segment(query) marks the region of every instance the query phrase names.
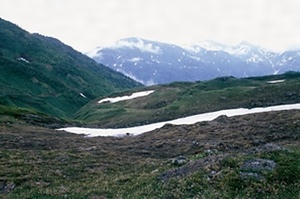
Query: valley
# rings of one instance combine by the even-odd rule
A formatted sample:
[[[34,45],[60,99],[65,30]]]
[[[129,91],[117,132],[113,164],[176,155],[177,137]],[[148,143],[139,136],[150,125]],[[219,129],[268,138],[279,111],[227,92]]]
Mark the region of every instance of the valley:
[[[264,76],[236,77],[231,73],[202,80],[176,81],[146,86],[91,59],[54,38],[28,32],[7,21],[0,19],[0,198],[8,199],[27,198],[75,198],[105,199],[110,198],[220,198],[287,198],[296,199],[300,197],[300,74],[297,70]],[[160,49],[147,43],[143,53],[158,53]],[[90,132],[91,128],[97,130],[101,132]]]
[[[56,130],[56,129],[71,126],[102,126],[86,120],[60,119],[28,109],[1,107],[0,124],[0,186],[0,196],[7,198],[84,198],[193,198],[201,197],[210,198],[298,198],[299,194],[300,152],[299,148],[300,128],[300,109],[284,110],[286,103],[299,103],[299,73],[288,73],[280,76],[270,76],[247,79],[223,78],[206,82],[188,83],[176,83],[148,88],[150,92],[143,92],[139,89],[112,94],[104,98],[97,98],[91,103],[97,106],[138,107],[142,110],[125,112],[123,117],[128,119],[129,126],[133,126],[132,118],[138,118],[139,123],[147,123],[147,108],[150,104],[159,104],[161,100],[165,101],[164,106],[154,106],[161,108],[167,106],[167,102],[172,104],[176,95],[171,96],[173,100],[167,100],[170,95],[170,88],[181,88],[182,92],[189,89],[206,86],[205,97],[210,92],[229,107],[226,103],[248,102],[250,107],[281,105],[281,110],[261,113],[255,111],[251,114],[228,117],[223,114],[208,121],[177,125],[164,123],[161,127],[136,136],[106,137],[89,137]],[[248,99],[243,99],[244,95],[237,95],[236,86],[238,91],[256,89],[269,92],[255,92],[257,98],[246,95]],[[202,100],[202,106],[211,111],[220,108],[210,105],[213,100]],[[114,121],[117,127],[120,115],[106,113],[111,117],[109,121]],[[258,162],[254,170],[246,166],[252,162]],[[191,109],[186,109],[182,115],[179,111],[178,115],[184,117]],[[264,169],[264,164],[276,165],[270,169]],[[129,114],[137,112],[142,115],[138,116]],[[102,99],[106,99],[106,103],[98,103]],[[200,92],[200,90],[194,90],[193,95]],[[190,99],[180,95],[181,99]],[[152,98],[159,92],[159,97]],[[119,101],[113,99],[124,99]]]

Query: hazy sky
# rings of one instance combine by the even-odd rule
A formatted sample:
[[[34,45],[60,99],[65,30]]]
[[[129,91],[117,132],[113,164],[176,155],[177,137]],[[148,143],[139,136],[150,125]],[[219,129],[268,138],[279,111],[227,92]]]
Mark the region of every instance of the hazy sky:
[[[188,44],[203,40],[213,40],[228,44],[236,44],[243,40],[272,49],[279,50],[291,47],[300,46],[300,0],[0,0],[0,17],[10,21],[31,32],[37,32],[49,36],[55,37],[78,50],[83,52],[87,52],[100,45],[108,45],[119,39],[136,36],[147,39],[178,44]]]

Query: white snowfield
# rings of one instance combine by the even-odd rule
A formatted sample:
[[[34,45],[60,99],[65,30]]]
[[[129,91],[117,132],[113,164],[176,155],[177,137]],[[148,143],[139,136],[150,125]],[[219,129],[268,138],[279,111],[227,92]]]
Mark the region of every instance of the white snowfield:
[[[218,111],[191,116],[163,122],[155,123],[147,125],[140,126],[127,128],[111,129],[82,128],[74,127],[62,128],[57,130],[66,131],[72,133],[85,135],[89,137],[104,136],[114,136],[119,137],[129,135],[139,135],[162,127],[166,124],[181,125],[188,124],[192,124],[203,121],[211,121],[222,115],[225,115],[229,117],[236,116],[259,113],[274,111],[293,110],[300,109],[300,103],[296,104],[284,105],[273,106],[262,108],[258,108],[248,109],[244,108],[232,109]]]
[[[150,91],[146,91],[138,92],[134,93],[129,96],[125,96],[112,98],[106,98],[99,101],[97,102],[100,103],[108,103],[106,102],[115,103],[121,101],[129,100],[131,99],[147,96],[156,91],[152,90],[148,90]]]

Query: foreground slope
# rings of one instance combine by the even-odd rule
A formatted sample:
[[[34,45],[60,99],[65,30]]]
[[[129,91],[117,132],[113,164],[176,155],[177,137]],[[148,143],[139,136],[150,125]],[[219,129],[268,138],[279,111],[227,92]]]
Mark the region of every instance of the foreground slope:
[[[170,120],[197,114],[226,109],[263,107],[276,105],[300,103],[300,73],[295,73],[291,72],[281,75],[267,76],[263,77],[239,79],[232,77],[225,77],[219,78],[209,81],[190,83],[179,82],[166,85],[149,87],[145,90],[154,90],[154,92],[147,96],[114,103],[98,103],[102,98],[95,100],[81,108],[75,115],[76,118],[88,122],[90,126],[109,127],[123,127],[134,126]],[[129,95],[136,92],[135,90],[112,95],[111,97],[117,97],[125,95]]]
[[[215,198],[219,199],[242,198],[283,198],[298,199],[300,195],[300,111],[287,111],[263,113],[229,118],[222,117],[210,122],[203,122],[191,125],[174,126],[167,125],[158,130],[134,137],[130,136],[119,138],[108,137],[88,138],[78,135],[60,132],[43,127],[47,120],[43,121],[34,125],[23,120],[21,112],[16,118],[13,113],[8,116],[0,115],[0,198],[131,198]],[[246,166],[252,164],[257,166],[253,167]]]
[[[56,116],[70,116],[78,110],[82,106],[94,98],[118,91],[139,86],[139,84],[121,74],[99,64],[56,39],[36,34],[31,34],[25,31],[13,24],[0,18],[0,104],[5,105],[31,108],[49,114]]]

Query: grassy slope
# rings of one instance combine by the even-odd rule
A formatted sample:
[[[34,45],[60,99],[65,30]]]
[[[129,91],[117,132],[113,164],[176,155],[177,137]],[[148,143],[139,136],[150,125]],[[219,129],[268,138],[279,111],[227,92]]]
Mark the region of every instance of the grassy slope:
[[[146,89],[153,89],[157,91],[146,97],[120,102],[113,104],[98,104],[96,100],[86,105],[75,114],[76,118],[89,122],[89,124],[110,127],[115,127],[136,125],[172,119],[195,114],[224,109],[245,107],[249,108],[300,102],[300,73],[288,73],[283,75],[238,79],[232,77],[220,78],[209,81],[193,83],[175,83],[168,85],[151,87]],[[283,83],[272,84],[266,83],[271,80],[278,80],[285,79]],[[129,93],[125,93],[115,94],[115,96],[121,96]]]
[[[97,63],[91,59],[67,46],[55,39],[36,34],[31,34],[8,22],[0,19],[0,104],[21,107],[31,108],[51,115],[69,117],[85,104],[97,97],[107,95],[111,93],[138,86],[140,85],[132,80]],[[29,63],[19,59],[25,58]],[[80,96],[82,92],[87,98]]]

